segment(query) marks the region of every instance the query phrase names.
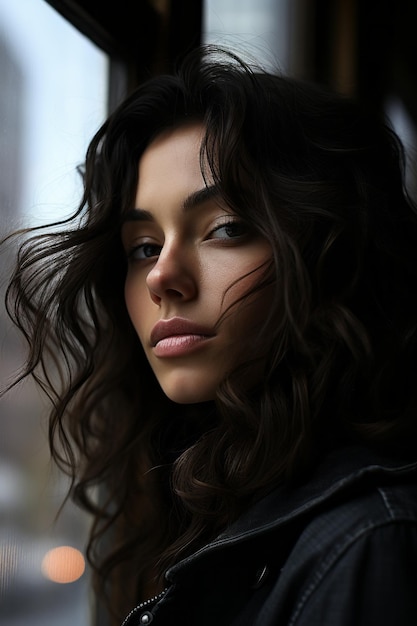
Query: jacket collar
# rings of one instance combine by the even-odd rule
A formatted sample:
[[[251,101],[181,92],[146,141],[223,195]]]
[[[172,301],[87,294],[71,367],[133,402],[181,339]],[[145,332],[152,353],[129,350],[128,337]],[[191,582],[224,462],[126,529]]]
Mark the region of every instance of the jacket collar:
[[[166,577],[170,581],[182,570],[206,555],[223,547],[233,545],[275,529],[312,511],[334,496],[355,485],[367,480],[396,480],[413,475],[417,475],[417,460],[396,456],[384,456],[362,446],[352,446],[335,450],[323,459],[314,470],[307,481],[293,488],[278,487],[258,502],[215,539],[190,556],[171,567],[167,572]]]

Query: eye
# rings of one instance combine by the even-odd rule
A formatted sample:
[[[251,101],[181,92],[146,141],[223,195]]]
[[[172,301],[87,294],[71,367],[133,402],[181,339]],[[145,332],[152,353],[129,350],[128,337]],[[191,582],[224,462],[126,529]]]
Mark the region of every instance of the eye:
[[[242,222],[236,219],[232,219],[219,225],[212,230],[210,234],[210,238],[217,239],[232,239],[242,237],[247,235],[247,229],[246,225]]]
[[[159,256],[161,250],[161,246],[156,244],[150,243],[142,243],[132,248],[128,254],[128,259],[136,261],[147,260]]]

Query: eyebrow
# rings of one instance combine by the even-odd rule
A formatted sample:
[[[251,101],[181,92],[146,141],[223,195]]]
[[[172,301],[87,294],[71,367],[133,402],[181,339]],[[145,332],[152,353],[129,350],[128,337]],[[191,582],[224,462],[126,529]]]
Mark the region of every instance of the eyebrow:
[[[203,188],[192,193],[186,197],[182,205],[182,208],[184,212],[190,211],[200,206],[204,203],[214,198],[219,197],[220,193],[218,187],[215,185],[211,185]],[[133,208],[126,212],[122,219],[122,224],[129,221],[154,221],[154,218],[151,212],[140,208]]]
[[[215,184],[210,186],[207,186],[187,196],[183,203],[183,210],[186,212],[195,208],[199,206],[205,202],[213,199],[214,198],[219,197],[220,193],[218,188]]]

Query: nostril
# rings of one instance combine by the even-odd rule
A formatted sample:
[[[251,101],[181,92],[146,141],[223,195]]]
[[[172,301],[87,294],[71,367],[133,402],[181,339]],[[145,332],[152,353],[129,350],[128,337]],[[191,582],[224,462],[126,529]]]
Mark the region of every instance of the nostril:
[[[174,289],[168,289],[167,288],[166,293],[169,297],[176,298],[183,298],[184,296],[182,292],[178,290]]]
[[[192,299],[195,295],[197,291],[197,282],[193,272],[186,267],[185,263],[181,263],[172,259],[160,257],[155,265],[149,272],[146,278],[146,283],[152,299],[155,303],[166,299],[185,300]]]

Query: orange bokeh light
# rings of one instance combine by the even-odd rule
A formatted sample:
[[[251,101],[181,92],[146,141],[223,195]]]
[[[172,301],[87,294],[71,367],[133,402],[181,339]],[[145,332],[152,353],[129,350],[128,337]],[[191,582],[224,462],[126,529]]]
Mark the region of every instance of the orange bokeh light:
[[[85,559],[80,551],[69,546],[62,546],[54,548],[47,552],[42,561],[42,571],[45,577],[54,582],[63,584],[75,582],[82,576],[85,570]]]

